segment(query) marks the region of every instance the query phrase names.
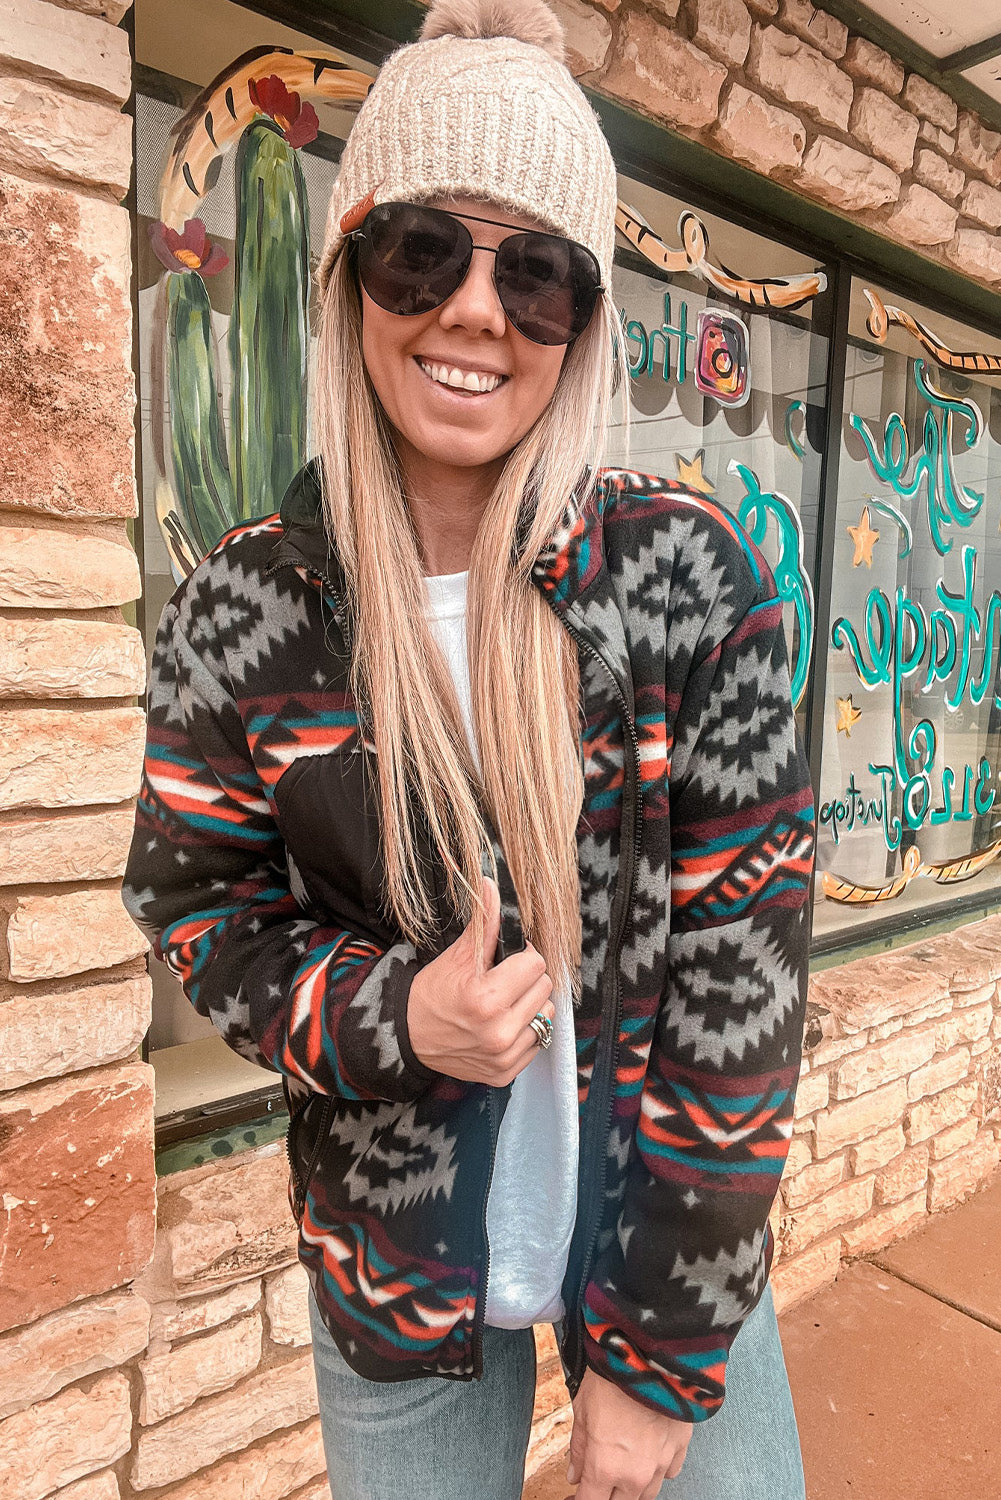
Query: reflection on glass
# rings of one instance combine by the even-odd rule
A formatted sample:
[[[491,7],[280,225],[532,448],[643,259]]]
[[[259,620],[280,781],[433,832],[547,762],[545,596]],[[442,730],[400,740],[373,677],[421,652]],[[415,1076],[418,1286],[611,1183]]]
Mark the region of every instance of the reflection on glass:
[[[1001,595],[995,587],[1001,555],[997,498],[1001,469],[1001,381],[968,370],[971,360],[949,355],[983,348],[982,334],[857,283],[853,287],[834,560],[820,812],[819,866],[825,873],[814,926],[817,932],[851,928],[915,907],[927,908],[998,884],[1001,829],[996,805],[1001,723],[997,659],[1001,645]],[[877,316],[887,304],[903,314],[897,322]],[[922,329],[937,334],[937,360],[928,339]]]
[[[668,275],[654,268],[622,239],[617,253],[615,287],[630,367],[633,416],[629,465],[676,480],[734,514],[764,550],[786,604],[785,615],[796,702],[800,702],[807,685],[813,638],[813,570],[818,534],[819,484],[828,342],[816,332],[817,300],[809,298],[795,311],[747,305],[719,292],[693,271]],[[709,236],[708,259],[751,282],[814,273],[816,264],[786,247],[709,215],[698,214]],[[620,176],[619,194],[669,246],[677,243],[686,205],[634,180]],[[613,462],[622,461],[622,447],[613,448]]]

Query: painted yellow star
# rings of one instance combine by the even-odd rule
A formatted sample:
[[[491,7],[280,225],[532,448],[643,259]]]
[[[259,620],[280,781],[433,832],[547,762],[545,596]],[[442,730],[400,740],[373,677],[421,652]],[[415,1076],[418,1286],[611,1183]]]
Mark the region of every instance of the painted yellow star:
[[[705,449],[697,451],[693,460],[689,461],[679,454],[676,455],[679,480],[690,488],[706,496],[711,496],[715,491],[715,487],[709,479],[703,474],[703,462],[705,454]]]
[[[870,526],[870,513],[868,505],[864,505],[862,510],[858,527],[849,526],[845,529],[854,541],[853,568],[864,562],[867,567],[871,569],[872,563],[873,548],[879,537],[879,533]]]
[[[845,698],[837,698],[836,702],[837,710],[837,732],[844,732],[849,739],[852,729],[861,717],[862,711],[853,705],[852,694]]]

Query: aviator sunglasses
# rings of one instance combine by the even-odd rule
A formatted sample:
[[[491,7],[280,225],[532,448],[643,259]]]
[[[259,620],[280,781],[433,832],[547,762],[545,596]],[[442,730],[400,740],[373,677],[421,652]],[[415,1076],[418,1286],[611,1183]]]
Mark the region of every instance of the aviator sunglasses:
[[[460,217],[439,208],[390,201],[373,207],[350,237],[356,245],[358,275],[366,293],[383,309],[401,316],[415,316],[441,306],[458,290],[470,268],[474,247],[494,254],[494,281],[500,304],[513,327],[531,341],[545,345],[569,344],[589,323],[601,286],[600,266],[591,251],[573,240],[543,232],[512,232],[497,246],[475,246],[464,220],[497,225],[499,221],[464,214]]]

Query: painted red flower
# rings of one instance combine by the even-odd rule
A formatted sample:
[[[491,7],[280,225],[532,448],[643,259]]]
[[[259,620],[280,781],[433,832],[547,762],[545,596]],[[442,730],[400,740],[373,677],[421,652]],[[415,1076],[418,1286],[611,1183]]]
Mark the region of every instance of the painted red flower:
[[[178,233],[159,220],[150,227],[151,246],[158,259],[168,270],[176,272],[193,271],[203,277],[215,275],[222,271],[230,261],[221,248],[208,240],[205,224],[198,218],[186,221],[182,232]]]
[[[257,109],[274,120],[290,145],[296,148],[313,141],[319,133],[319,120],[311,103],[302,103],[299,93],[290,91],[282,79],[275,73],[268,77],[250,80],[248,85],[251,101]]]

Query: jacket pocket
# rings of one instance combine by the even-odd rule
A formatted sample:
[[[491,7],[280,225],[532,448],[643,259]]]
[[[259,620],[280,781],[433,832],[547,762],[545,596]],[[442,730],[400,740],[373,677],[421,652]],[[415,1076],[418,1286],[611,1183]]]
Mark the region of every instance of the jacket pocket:
[[[322,1155],[324,1144],[328,1134],[334,1106],[334,1097],[311,1092],[303,1099],[294,1099],[283,1077],[283,1090],[289,1110],[289,1123],[286,1136],[286,1147],[290,1172],[290,1203],[296,1223],[301,1226],[304,1215],[308,1191]]]

